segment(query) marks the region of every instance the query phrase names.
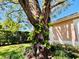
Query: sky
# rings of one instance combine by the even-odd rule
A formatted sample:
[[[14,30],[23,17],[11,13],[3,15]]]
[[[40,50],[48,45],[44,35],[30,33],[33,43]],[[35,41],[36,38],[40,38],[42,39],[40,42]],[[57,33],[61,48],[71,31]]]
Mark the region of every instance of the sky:
[[[57,21],[59,19],[69,15],[74,13],[79,12],[79,0],[74,0],[70,3],[72,4],[66,9],[64,10],[66,11],[63,11],[58,15],[56,17],[52,17],[51,20],[53,21]],[[3,10],[0,10],[0,23],[2,20],[2,23],[4,19],[5,21],[6,17],[5,15],[7,11],[12,10],[10,8],[6,8],[4,7]],[[15,6],[17,5],[14,5],[12,7],[12,4],[8,4],[8,6],[17,10],[18,9],[20,8]],[[15,15],[12,15],[16,17],[14,17],[13,18],[15,22],[16,20],[16,18],[17,13],[15,11]],[[42,5],[42,1],[40,0],[38,0],[40,5]],[[27,29],[28,31],[29,29],[25,27],[28,27],[23,24],[23,27]],[[20,29],[23,30],[23,28]],[[24,19],[26,18],[21,18]],[[68,0],[70,1],[72,0]],[[0,5],[0,7],[1,7],[1,6]],[[5,8],[5,11],[4,9]],[[25,16],[25,15],[24,14],[24,16]],[[24,30],[25,30],[25,29],[24,28]]]
[[[66,11],[62,11],[61,14],[56,15],[56,17],[52,17],[52,19],[50,20],[55,21],[59,20],[59,19],[72,14],[78,12],[79,12],[79,0],[69,0],[71,4],[67,9],[64,10]],[[38,0],[40,5],[42,5],[42,1],[40,0]]]
[[[74,13],[79,12],[79,0],[76,0],[72,1],[71,7],[70,5],[65,11],[61,12],[61,14],[59,15],[56,16],[58,17],[56,17],[53,19],[52,18],[52,22],[54,20],[57,20],[66,16],[70,15]]]

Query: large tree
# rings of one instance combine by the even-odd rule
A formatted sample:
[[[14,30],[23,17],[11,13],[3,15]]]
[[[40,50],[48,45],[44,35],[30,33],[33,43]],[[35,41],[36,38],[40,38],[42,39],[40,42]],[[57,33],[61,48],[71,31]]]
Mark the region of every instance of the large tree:
[[[32,39],[34,42],[35,43],[33,47],[34,53],[33,53],[35,57],[35,58],[40,59],[50,59],[51,57],[51,53],[47,47],[48,44],[47,43],[45,48],[43,45],[47,40],[48,43],[49,37],[49,27],[50,19],[51,9],[58,6],[59,5],[67,3],[66,2],[66,0],[43,0],[43,4],[42,8],[40,8],[40,4],[39,4],[38,0],[19,0],[19,2],[26,14],[28,18],[28,19],[33,26],[34,26],[34,30],[32,34],[33,34]],[[52,5],[53,2],[53,7]],[[64,7],[63,5],[62,8]],[[38,51],[39,49],[39,53]]]
[[[15,4],[19,3],[22,7],[24,11],[27,16],[27,17],[30,22],[34,27],[34,30],[31,35],[32,39],[33,44],[34,42],[33,49],[34,50],[33,55],[36,57],[34,58],[41,59],[49,59],[51,55],[52,54],[48,52],[50,52],[48,48],[47,47],[49,44],[48,42],[49,38],[49,31],[50,19],[50,15],[52,12],[51,13],[52,9],[54,11],[58,10],[59,12],[60,9],[65,7],[69,5],[66,4],[68,4],[67,0],[42,0],[43,2],[41,9],[40,7],[41,3],[40,5],[38,0],[11,0],[9,1]],[[46,44],[47,42],[46,47],[43,46],[45,43],[46,41]],[[0,0],[1,2],[4,0]],[[31,40],[30,38],[29,40]],[[38,51],[39,49],[39,53]]]

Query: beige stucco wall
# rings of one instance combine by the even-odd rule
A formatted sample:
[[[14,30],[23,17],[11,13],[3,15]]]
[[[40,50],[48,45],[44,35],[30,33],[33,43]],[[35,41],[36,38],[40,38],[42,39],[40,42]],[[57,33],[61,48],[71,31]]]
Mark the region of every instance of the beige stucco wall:
[[[79,15],[78,14],[76,15],[72,15],[75,17],[69,16],[71,17],[67,17],[58,21],[52,24],[54,25],[50,27],[52,30],[52,32],[50,29],[50,36],[49,34],[50,42],[57,42],[63,44],[70,44],[75,45],[77,41],[78,43],[79,39]],[[77,18],[77,16],[78,16],[78,17]]]

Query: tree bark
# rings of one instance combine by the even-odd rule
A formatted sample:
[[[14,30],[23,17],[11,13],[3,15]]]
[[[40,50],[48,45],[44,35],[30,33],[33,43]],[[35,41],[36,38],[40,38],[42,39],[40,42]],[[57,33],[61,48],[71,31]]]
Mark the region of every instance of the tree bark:
[[[50,0],[45,0],[44,6],[42,7],[46,7],[42,9],[42,13],[41,10],[39,7],[38,0],[34,0],[34,8],[37,12],[39,14],[36,15],[33,14],[31,8],[30,10],[31,7],[29,3],[30,0],[19,0],[20,3],[28,17],[28,19],[34,27],[34,34],[35,32],[33,39],[31,40],[33,40],[32,44],[34,41],[33,48],[33,53],[32,51],[33,54],[32,55],[34,55],[35,59],[50,59],[52,58],[48,56],[51,56],[51,52],[50,51],[47,47],[48,43],[47,45],[48,42],[47,42],[49,39],[49,28],[48,24],[50,21]],[[45,48],[43,45],[45,44],[47,44]],[[43,18],[40,18],[40,16],[43,16]],[[32,16],[36,16],[36,19],[34,17]],[[29,55],[31,56],[31,54]],[[30,59],[29,57],[28,59]],[[38,18],[37,16],[38,15]]]
[[[35,57],[35,59],[51,59],[52,58],[52,54],[51,51],[46,47],[50,44],[47,43],[49,39],[49,27],[46,25],[40,25],[40,23],[38,27],[38,24],[36,27],[34,24],[35,30],[35,35],[33,39],[33,40],[35,43],[33,45],[33,50],[32,54],[33,52],[33,57]],[[45,44],[46,44],[46,46],[42,46]],[[30,55],[31,55],[31,54],[30,53]],[[29,57],[29,59],[30,59],[30,58]]]

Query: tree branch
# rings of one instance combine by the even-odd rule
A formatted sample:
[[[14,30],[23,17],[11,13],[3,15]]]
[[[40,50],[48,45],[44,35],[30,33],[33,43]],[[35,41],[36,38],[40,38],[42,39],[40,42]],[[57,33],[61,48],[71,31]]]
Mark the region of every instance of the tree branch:
[[[7,12],[7,17],[9,17],[12,13],[20,11],[24,11],[21,9],[17,10],[14,10],[8,13]]]
[[[25,12],[27,16],[29,21],[30,21],[32,25],[36,23],[37,22],[34,18],[32,13],[30,9],[29,0],[19,0],[19,2]]]
[[[50,7],[51,9],[59,5],[64,3],[65,1],[66,0],[59,2],[54,5]]]
[[[33,16],[39,17],[41,12],[41,9],[40,9],[39,3],[38,3],[38,0],[32,0],[34,4],[32,4],[34,8],[34,12],[36,12],[36,15]],[[32,6],[31,7],[32,8]],[[33,10],[32,11],[33,11]],[[34,14],[35,14],[35,13]]]
[[[43,0],[45,1],[42,9],[42,14],[44,17],[43,22],[46,24],[49,22],[47,21],[51,21],[47,19],[50,17],[50,4],[51,0]]]
[[[0,6],[9,4],[10,3],[17,4],[19,3],[11,2],[2,2],[1,4],[0,2]]]

